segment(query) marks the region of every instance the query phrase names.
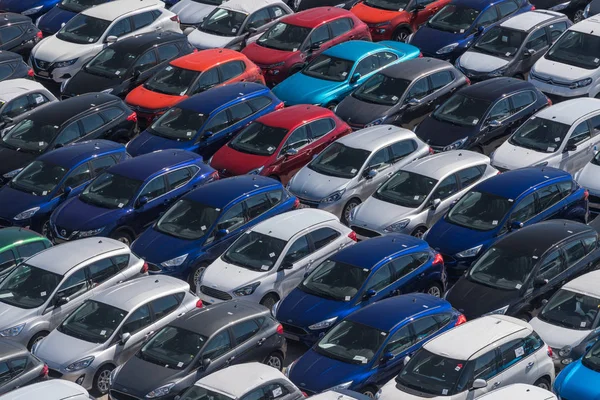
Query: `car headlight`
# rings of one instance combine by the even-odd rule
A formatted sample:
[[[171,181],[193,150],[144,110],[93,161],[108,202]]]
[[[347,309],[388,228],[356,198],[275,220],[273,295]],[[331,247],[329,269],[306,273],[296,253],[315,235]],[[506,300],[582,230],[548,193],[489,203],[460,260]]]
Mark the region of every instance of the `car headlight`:
[[[249,285],[247,285],[238,289],[234,290],[233,293],[237,296],[245,296],[253,294],[256,289],[260,284],[260,281]]]
[[[280,304],[280,300],[278,300],[273,306],[271,309],[271,315],[274,317],[272,318],[276,318],[277,311]]]
[[[103,231],[105,227],[101,227],[103,228],[93,229],[95,230],[82,231],[77,234],[77,237],[80,238],[90,237],[95,236],[99,234]]]
[[[168,267],[173,267],[180,266],[186,259],[188,255],[189,254],[186,254],[179,256],[161,263],[161,266]]]
[[[386,227],[383,231],[387,233],[398,232],[399,232],[403,229],[409,224],[410,220],[411,219],[404,219],[390,225]]]
[[[453,43],[443,47],[436,51],[436,54],[440,55],[445,54],[451,53],[459,44],[460,43]]]
[[[330,388],[329,390],[340,390],[347,389],[352,385],[353,381],[349,381],[335,386]]]
[[[111,88],[103,90],[102,89],[101,93],[110,94],[114,91],[114,88]]]
[[[477,255],[481,249],[483,245],[478,245],[478,246],[456,253],[456,256],[460,258],[466,258],[473,257]]]
[[[580,88],[588,86],[592,83],[592,78],[587,78],[585,79],[576,81],[570,84],[569,88],[572,89]]]
[[[466,141],[467,141],[468,137],[464,137],[464,138],[458,140],[449,145],[444,147],[443,151],[448,151],[458,149],[463,146]]]
[[[327,197],[321,200],[321,203],[332,203],[337,201],[341,199],[343,194],[344,194],[346,189],[343,189],[336,191],[331,194]]]
[[[366,128],[382,124],[384,121],[386,117],[382,117],[382,118],[377,119],[365,125],[365,129]]]
[[[590,9],[591,3],[591,1],[584,9],[583,16],[584,18],[588,18],[589,16]]]
[[[24,15],[32,15],[37,13],[42,10],[43,6],[44,5],[40,6],[39,6],[31,8],[22,12],[21,14]]]
[[[76,58],[74,59],[65,61],[55,62],[54,65],[55,68],[61,68],[69,66],[74,64],[77,62],[78,58]]]
[[[80,370],[89,367],[94,360],[95,358],[94,356],[91,356],[84,358],[73,363],[72,363],[66,367],[66,371],[70,372]]]
[[[14,170],[7,173],[3,175],[3,178],[7,179],[11,179],[15,176],[20,172],[21,172],[23,168],[19,168],[19,169]]]
[[[0,337],[13,337],[19,335],[25,325],[25,323],[9,328],[0,331]]]
[[[64,93],[66,86],[70,80],[72,78],[69,78],[67,79],[61,83],[60,88],[60,92],[63,93]]]
[[[572,350],[571,346],[569,346],[567,345],[560,349],[558,353],[560,357],[564,358],[570,355]]]
[[[334,324],[338,318],[337,316],[332,318],[331,318],[317,323],[309,326],[309,329],[314,330],[318,330],[328,328]]]
[[[33,207],[33,208],[26,210],[18,214],[14,217],[14,220],[22,220],[30,218],[41,208],[39,207]]]
[[[153,398],[165,396],[167,394],[168,394],[175,384],[176,383],[170,383],[165,385],[164,385],[148,393],[145,397],[148,398]]]
[[[264,168],[264,166],[262,166],[258,168],[252,170],[247,173],[249,175],[256,175],[260,174],[260,173]]]
[[[509,305],[507,305],[503,307],[485,314],[482,316],[497,315],[504,315],[508,309],[509,307]]]

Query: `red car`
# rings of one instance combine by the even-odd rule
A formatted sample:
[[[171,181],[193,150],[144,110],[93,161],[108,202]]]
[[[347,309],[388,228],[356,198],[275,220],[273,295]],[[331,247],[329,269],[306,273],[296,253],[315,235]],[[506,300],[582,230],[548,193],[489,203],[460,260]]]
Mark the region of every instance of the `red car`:
[[[245,174],[256,174],[272,177],[286,184],[295,173],[309,162],[320,152],[335,140],[351,132],[351,128],[330,110],[322,107],[310,105],[297,105],[272,112],[259,118],[250,124],[226,145],[219,149],[209,161],[210,165],[219,172],[220,177],[226,177]]]
[[[315,57],[328,48],[337,44],[351,40],[363,40],[372,41],[367,25],[349,11],[335,7],[318,7],[285,17],[269,29],[254,43],[247,46],[242,52],[246,56],[263,70],[267,85],[273,86],[300,70]]]

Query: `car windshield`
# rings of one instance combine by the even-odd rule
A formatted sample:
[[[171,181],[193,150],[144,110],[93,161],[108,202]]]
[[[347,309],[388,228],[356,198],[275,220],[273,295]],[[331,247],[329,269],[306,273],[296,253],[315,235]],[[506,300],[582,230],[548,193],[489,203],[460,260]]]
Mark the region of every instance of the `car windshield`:
[[[492,28],[479,39],[475,45],[476,49],[484,53],[508,58],[514,56],[521,46],[527,35],[526,32],[515,30],[500,26],[497,26]]]
[[[228,145],[230,147],[238,151],[251,154],[266,156],[273,155],[288,133],[287,129],[266,125],[259,122],[253,122],[234,138]]]
[[[63,26],[56,35],[57,38],[68,42],[79,44],[88,44],[97,42],[112,22],[105,20],[89,16],[82,14],[78,14]]]
[[[161,116],[152,125],[148,131],[156,135],[179,141],[190,141],[194,139],[198,130],[206,122],[207,116],[196,111],[175,107],[170,109]]]
[[[547,304],[538,315],[539,319],[548,323],[569,329],[578,330],[590,330],[592,329],[600,308],[600,298],[587,295],[571,291],[567,289],[561,289],[555,294],[554,294]]]
[[[44,304],[52,295],[62,278],[62,276],[27,264],[20,264],[0,282],[0,302],[25,309],[29,309],[36,308]]]
[[[254,231],[247,231],[246,234],[241,235],[222,256],[223,261],[248,269],[258,271],[267,271],[272,269],[282,252],[287,243],[286,241]]]
[[[430,177],[407,171],[399,171],[383,184],[373,195],[374,198],[390,203],[398,205],[402,207],[415,208],[419,207],[429,195],[438,181]]]
[[[66,335],[92,343],[105,343],[119,326],[127,314],[124,310],[102,303],[90,300],[85,302],[64,321],[56,330]]]
[[[143,183],[142,181],[115,174],[109,172],[105,172],[93,181],[83,192],[79,197],[80,200],[86,203],[105,208],[113,209],[122,208],[131,201]]]
[[[220,209],[186,199],[181,199],[168,210],[160,219],[156,225],[156,230],[163,233],[179,238],[187,240],[196,240],[202,238],[209,232],[209,228],[216,222],[220,213]]]
[[[184,96],[200,74],[199,72],[168,65],[166,68],[159,72],[142,85],[147,89],[158,93],[176,96]]]
[[[489,193],[476,191],[471,191],[460,199],[450,211],[445,219],[454,224],[476,230],[485,231],[496,229],[512,206],[512,200]]]
[[[324,175],[350,179],[356,176],[371,153],[367,150],[348,147],[341,143],[333,143],[322,152],[312,161],[308,164],[308,168],[314,171]]]
[[[426,24],[430,27],[439,30],[454,33],[465,33],[473,24],[481,11],[475,9],[459,5],[449,4],[433,16]]]
[[[63,0],[59,3],[59,7],[66,10],[76,13],[79,13],[91,7],[102,4],[106,2],[106,0]]]
[[[517,130],[509,139],[509,143],[513,145],[533,150],[538,152],[551,153],[556,152],[570,129],[570,125],[538,117],[534,117],[529,119],[521,126]]]
[[[598,372],[600,372],[600,341],[599,339],[585,355],[582,359],[582,364],[588,368]]]
[[[352,96],[360,100],[371,103],[391,106],[397,104],[402,97],[405,91],[412,82],[408,80],[390,77],[380,73],[379,73],[370,78],[353,93]]]
[[[112,47],[108,47],[102,51],[87,64],[83,69],[87,72],[93,74],[115,79],[124,78],[129,78],[124,76],[125,74],[134,63],[139,54],[135,51],[123,50],[119,50]]]
[[[597,69],[600,65],[600,36],[590,34],[576,31],[569,30],[561,36],[557,42],[549,49],[545,56],[546,59],[586,69]]]
[[[455,94],[438,108],[432,115],[436,119],[460,126],[476,126],[483,117],[491,103],[488,101],[473,98],[460,94]]]
[[[38,196],[45,196],[50,194],[56,187],[65,175],[68,170],[60,166],[41,161],[34,161],[26,167],[10,181],[9,185],[11,188]]]
[[[202,31],[221,36],[237,36],[239,31],[243,24],[247,16],[247,14],[231,10],[220,8],[216,8],[202,23],[199,28]]]
[[[180,370],[184,369],[196,358],[208,338],[199,334],[182,328],[169,326],[163,328],[144,345],[136,355],[139,358],[145,361],[162,366],[166,368]]]
[[[370,362],[377,353],[379,349],[386,337],[387,333],[372,327],[348,320],[345,320],[332,328],[313,348],[320,354],[351,364],[366,364]]]
[[[2,144],[6,147],[16,150],[33,153],[40,153],[45,151],[55,138],[60,128],[59,126],[48,124],[45,122],[32,119],[25,119],[19,123],[6,134],[2,139]]]
[[[179,400],[234,400],[234,398],[225,395],[219,392],[216,392],[198,385],[194,385],[185,392],[179,398]]]
[[[408,0],[365,0],[364,3],[369,6],[375,8],[386,10],[397,11],[403,11],[407,6],[409,2]]]
[[[459,380],[463,368],[467,362],[442,356],[432,353],[424,349],[420,349],[415,355],[402,370],[402,371],[396,378],[396,382],[411,389],[437,396],[443,395],[448,396],[454,394],[454,388]]]
[[[257,42],[260,46],[285,51],[296,51],[300,48],[311,31],[311,29],[304,27],[289,24],[282,22],[280,22],[273,26],[264,34],[259,38]]]
[[[469,272],[468,277],[470,280],[495,288],[510,290],[518,290],[522,287],[529,276],[534,266],[534,260],[530,254],[520,254],[511,249],[495,246],[487,250],[476,262]]]
[[[320,79],[341,82],[346,80],[355,62],[331,56],[325,54],[321,54],[314,59],[307,67],[302,70],[303,74]]]
[[[350,301],[358,292],[363,285],[369,275],[370,271],[356,266],[332,260],[327,260],[322,263],[298,286],[300,290],[310,294],[338,301]]]

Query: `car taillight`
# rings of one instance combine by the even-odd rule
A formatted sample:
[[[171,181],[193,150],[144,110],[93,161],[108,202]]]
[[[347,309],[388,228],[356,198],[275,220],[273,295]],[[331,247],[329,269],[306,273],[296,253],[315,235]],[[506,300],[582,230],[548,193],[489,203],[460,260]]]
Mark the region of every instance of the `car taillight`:
[[[472,82],[471,81],[468,77],[466,77],[466,81],[467,85],[471,85]]]
[[[420,52],[418,57],[421,58],[423,58],[423,56],[422,52]]]
[[[356,233],[357,232],[351,231],[348,235],[349,238],[355,242],[357,242],[358,241]]]
[[[33,69],[29,69],[27,73],[28,76],[30,77],[34,77],[34,71]]]
[[[39,30],[36,34],[36,36],[38,39],[42,39],[43,37],[43,33],[40,31]]]
[[[218,172],[219,171],[213,171],[208,178],[209,182],[211,182],[215,180],[219,180],[220,178]]]
[[[140,273],[147,273],[149,268],[148,267],[148,263],[146,262],[145,261],[140,271]]]
[[[178,15],[174,15],[174,16],[170,18],[170,20],[178,23],[180,22]]]
[[[49,368],[45,363],[40,373],[40,376],[43,377],[47,377],[49,372]]]
[[[307,393],[305,392],[301,392],[304,397],[307,398],[309,397]]]
[[[551,347],[549,346],[547,346],[547,355],[552,358],[553,356],[553,351]]]
[[[300,202],[298,198],[296,198],[294,202],[293,208],[296,209],[300,206]]]
[[[138,120],[136,112],[133,112],[127,117],[127,121],[135,122],[139,121]]]
[[[583,198],[584,200],[588,200],[589,194],[589,192],[586,188],[584,191]]]
[[[283,109],[285,106],[283,102],[280,102],[275,108],[275,110]]]
[[[548,106],[552,106],[553,104],[551,99],[549,98],[547,98],[547,102]]]
[[[433,260],[433,265],[440,264],[444,262],[443,257],[440,253],[436,253]]]
[[[458,326],[462,324],[467,322],[467,321],[466,317],[462,314],[460,314],[457,319],[455,326]]]
[[[430,146],[428,150],[430,155],[431,155],[435,154],[434,149],[431,147]]]
[[[196,304],[196,308],[203,308],[203,304],[202,300],[198,300]]]
[[[532,11],[536,10],[536,7],[532,5],[531,9],[529,10]]]
[[[281,335],[283,335],[284,331],[284,329],[282,325],[280,323],[277,327],[277,333]]]

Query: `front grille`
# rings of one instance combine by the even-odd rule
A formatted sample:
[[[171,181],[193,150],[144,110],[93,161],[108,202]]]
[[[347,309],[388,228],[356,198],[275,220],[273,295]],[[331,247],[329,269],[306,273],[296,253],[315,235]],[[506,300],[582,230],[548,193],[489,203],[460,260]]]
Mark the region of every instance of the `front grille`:
[[[454,264],[456,264],[456,259],[452,256],[444,254],[442,254],[443,260],[445,265]]]
[[[200,288],[202,293],[208,296],[216,298],[222,300],[231,300],[232,296],[226,292],[202,285]]]
[[[546,83],[550,85],[564,87],[569,87],[574,83],[572,82],[556,81],[555,79],[551,78],[545,78],[540,76],[536,74],[530,73],[530,77],[531,79]]]
[[[49,377],[54,379],[58,379],[62,378],[63,374],[58,371],[57,371],[53,369],[49,369],[48,371],[48,375]]]
[[[139,400],[139,398],[114,390],[110,390],[110,397],[114,400]]]
[[[36,67],[41,70],[48,71],[52,65],[53,63],[46,61],[41,60],[39,59],[33,58],[33,66]]]
[[[299,327],[285,323],[281,323],[285,332],[290,334],[299,336],[306,335],[307,335],[307,331]]]
[[[308,206],[312,208],[317,208],[320,202],[319,201],[311,200],[303,198],[296,196],[299,199],[300,203]]]
[[[380,233],[367,229],[356,226],[351,226],[350,228],[356,233],[361,236],[372,238],[373,237],[381,236]]]

